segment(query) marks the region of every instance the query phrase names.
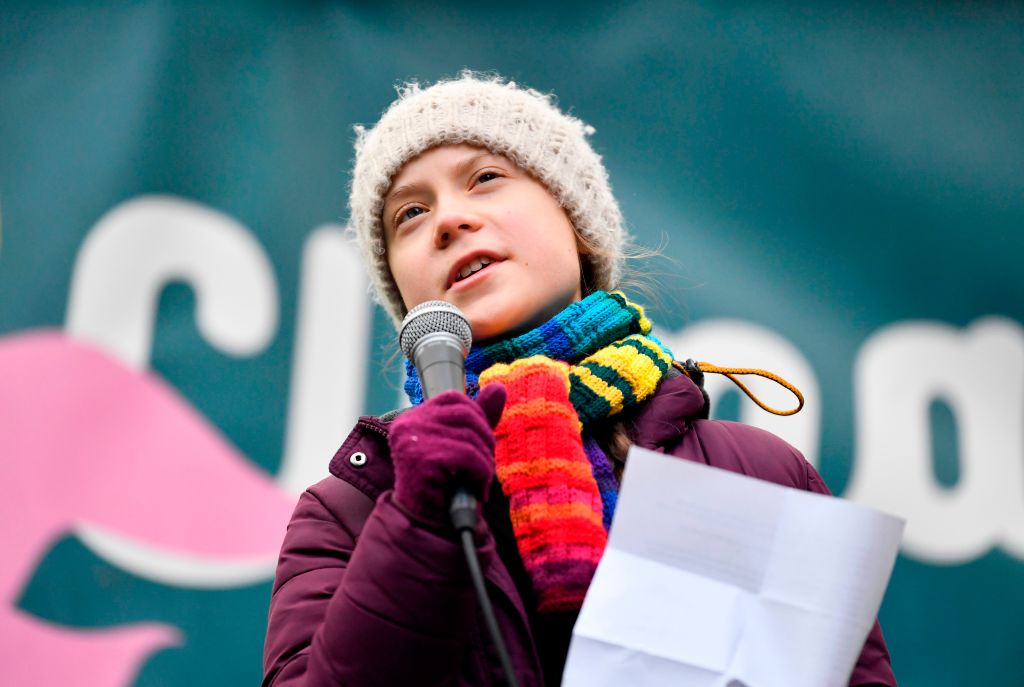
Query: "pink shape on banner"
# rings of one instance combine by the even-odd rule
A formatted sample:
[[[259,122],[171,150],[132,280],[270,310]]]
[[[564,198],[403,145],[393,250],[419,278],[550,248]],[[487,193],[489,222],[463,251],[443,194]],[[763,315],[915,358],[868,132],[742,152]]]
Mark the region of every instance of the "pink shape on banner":
[[[103,352],[50,330],[0,338],[0,520],[3,524],[3,564],[0,568],[0,640],[5,684],[71,684],[94,687],[130,684],[149,654],[181,642],[178,630],[159,623],[139,623],[113,628],[82,630],[54,625],[23,613],[13,606],[51,545],[77,525],[93,525],[160,549],[221,560],[273,557],[277,552],[296,500],[241,454],[173,388],[153,374],[130,369]]]

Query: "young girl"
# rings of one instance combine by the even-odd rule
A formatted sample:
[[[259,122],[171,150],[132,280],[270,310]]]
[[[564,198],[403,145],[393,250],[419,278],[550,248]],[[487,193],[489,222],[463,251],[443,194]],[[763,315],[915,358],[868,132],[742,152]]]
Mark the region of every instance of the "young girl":
[[[820,477],[795,449],[772,435],[744,425],[709,420],[698,367],[677,369],[640,308],[618,292],[626,233],[602,163],[589,144],[590,127],[560,111],[548,97],[500,80],[467,74],[429,87],[408,86],[371,131],[359,130],[350,202],[351,222],[366,257],[378,299],[397,325],[409,309],[426,300],[443,299],[457,305],[471,322],[474,345],[467,359],[467,395],[449,391],[424,402],[415,369],[409,366],[406,387],[414,408],[360,420],[329,465],[331,475],[302,494],[285,538],[274,584],[266,645],[264,685],[503,685],[498,655],[486,634],[461,547],[447,514],[453,484],[465,485],[485,504],[475,536],[487,589],[520,685],[559,685],[573,624],[606,542],[626,450],[632,444],[809,491],[829,493]],[[876,622],[851,678],[850,685],[895,685],[887,650]]]

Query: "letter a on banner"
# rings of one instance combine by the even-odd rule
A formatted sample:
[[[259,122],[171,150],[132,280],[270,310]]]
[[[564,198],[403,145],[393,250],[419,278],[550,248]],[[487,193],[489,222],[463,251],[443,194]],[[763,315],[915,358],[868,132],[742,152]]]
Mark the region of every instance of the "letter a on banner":
[[[950,564],[971,560],[997,545],[1024,559],[1024,435],[1021,424],[1024,417],[1024,331],[1018,322],[999,317],[986,317],[961,330],[941,322],[898,323],[876,333],[862,348],[855,367],[857,458],[846,496],[907,518],[903,551],[921,560]],[[951,407],[957,426],[960,478],[951,488],[941,485],[935,476],[929,409],[936,399]]]

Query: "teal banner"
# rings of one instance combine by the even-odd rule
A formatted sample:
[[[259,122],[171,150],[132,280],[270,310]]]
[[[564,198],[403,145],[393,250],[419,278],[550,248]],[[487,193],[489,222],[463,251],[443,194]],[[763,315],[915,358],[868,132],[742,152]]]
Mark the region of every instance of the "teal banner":
[[[798,446],[838,495],[904,517],[908,524],[880,616],[901,686],[1024,685],[1024,207],[1024,10],[1021,5],[528,2],[508,4],[224,1],[165,2],[4,2],[0,11],[0,519],[3,523],[0,626],[5,685],[258,685],[271,579],[285,525],[300,490],[319,479],[358,415],[388,411],[402,402],[394,331],[382,311],[369,303],[365,271],[344,226],[355,124],[373,124],[407,78],[428,83],[466,68],[496,72],[557,97],[561,106],[588,122],[633,235],[662,256],[631,265],[657,333],[679,357],[776,371],[803,390],[808,406],[792,418],[769,416],[717,376],[707,382],[715,416],[762,426]],[[792,400],[767,384],[754,388],[772,406]]]

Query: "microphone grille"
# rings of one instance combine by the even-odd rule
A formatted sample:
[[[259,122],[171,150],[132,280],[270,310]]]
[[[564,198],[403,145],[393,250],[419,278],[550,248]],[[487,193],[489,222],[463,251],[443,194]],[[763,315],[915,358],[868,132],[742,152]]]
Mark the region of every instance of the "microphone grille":
[[[400,346],[405,356],[411,359],[413,351],[418,341],[425,335],[442,332],[447,332],[457,337],[462,345],[464,354],[468,352],[472,344],[472,333],[470,323],[463,313],[453,304],[439,300],[431,300],[419,304],[410,310],[403,320],[400,331]]]

